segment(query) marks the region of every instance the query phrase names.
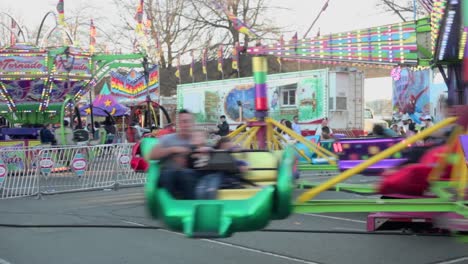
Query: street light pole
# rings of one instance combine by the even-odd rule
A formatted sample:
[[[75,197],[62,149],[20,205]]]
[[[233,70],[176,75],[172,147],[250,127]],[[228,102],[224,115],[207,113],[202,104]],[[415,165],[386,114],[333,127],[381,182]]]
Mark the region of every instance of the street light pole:
[[[89,96],[90,104],[89,102],[90,112],[90,116],[91,128],[91,132],[94,140],[95,129],[94,125],[93,108],[93,103],[92,92],[94,89],[94,85],[90,87],[89,92]]]
[[[151,130],[152,125],[152,121],[151,110],[150,105],[151,107],[151,100],[149,92],[149,76],[148,61],[146,55],[143,59],[143,64],[142,62],[143,68],[143,72],[145,80],[145,84],[147,92],[146,101],[147,105],[148,123]]]
[[[64,51],[64,53],[66,57],[65,61],[65,63],[61,57],[60,59],[62,64],[64,68],[67,72],[67,89],[70,90],[71,82],[70,77],[70,73],[73,68],[75,57],[70,55],[70,47],[67,47]],[[72,120],[70,118],[70,124]],[[71,58],[71,63],[70,60],[70,56]]]

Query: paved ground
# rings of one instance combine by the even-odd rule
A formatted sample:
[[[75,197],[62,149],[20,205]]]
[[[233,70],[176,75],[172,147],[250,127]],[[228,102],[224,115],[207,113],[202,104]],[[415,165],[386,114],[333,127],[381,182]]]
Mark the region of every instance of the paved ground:
[[[235,234],[231,239],[189,239],[179,234],[162,229],[60,228],[12,228],[0,227],[0,264],[9,263],[13,264],[28,263],[46,264],[79,263],[110,263],[115,264],[132,263],[185,263],[269,263],[357,263],[361,264],[398,263],[457,263],[468,263],[468,245],[457,243],[455,239],[447,237],[435,237],[358,234],[332,234],[338,231],[365,231],[366,214],[335,214],[331,215],[297,214],[286,220],[273,222],[268,228],[295,230],[327,230],[333,233],[327,234],[308,232],[256,232]],[[159,224],[146,216],[142,188],[132,188],[115,191],[102,191],[75,193],[46,196],[41,201],[31,198],[0,200],[0,224],[68,224],[72,225],[91,224],[159,227]],[[323,194],[320,198],[329,198],[358,197],[351,194],[341,194],[329,192]],[[373,181],[368,178],[358,178],[354,181],[365,182]]]

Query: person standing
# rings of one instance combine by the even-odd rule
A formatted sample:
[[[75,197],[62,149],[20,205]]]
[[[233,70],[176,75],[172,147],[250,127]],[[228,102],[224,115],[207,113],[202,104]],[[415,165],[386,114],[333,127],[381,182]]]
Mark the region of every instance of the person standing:
[[[57,141],[54,135],[51,130],[52,129],[52,125],[50,124],[45,124],[39,133],[40,137],[40,140],[41,144],[47,144],[56,145],[57,143]]]
[[[329,131],[330,136],[331,135],[333,134],[333,130],[329,127],[329,121],[327,117],[324,117],[322,120],[322,122],[316,130],[315,135],[321,136],[322,135],[322,131],[323,127],[328,127]]]
[[[432,119],[433,118],[429,115],[425,115],[422,119],[424,123],[425,124],[421,127],[420,131],[424,131],[423,130],[432,126],[433,126]]]
[[[229,133],[229,125],[226,120],[226,116],[225,115],[221,115],[223,116],[220,116],[220,123],[217,124],[218,130],[217,135],[221,136],[222,137],[227,136]]]
[[[292,130],[299,135],[302,135],[300,126],[298,122],[298,117],[297,115],[293,117]]]

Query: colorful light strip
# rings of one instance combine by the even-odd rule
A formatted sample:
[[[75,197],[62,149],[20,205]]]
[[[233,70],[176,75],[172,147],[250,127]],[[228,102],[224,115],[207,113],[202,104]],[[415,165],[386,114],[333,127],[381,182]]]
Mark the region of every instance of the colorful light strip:
[[[296,54],[289,51],[293,48],[293,43],[288,43],[284,45],[272,45],[261,47],[249,48],[247,52],[254,55],[263,54],[270,54],[285,58],[287,57],[292,58],[322,61],[327,60],[336,61],[360,62],[374,65],[379,64],[390,64],[394,65],[405,64],[409,66],[418,64],[418,56],[416,22],[413,21],[372,28],[364,30],[353,31],[317,37],[300,41],[300,47]]]
[[[454,19],[456,12],[457,11],[451,10],[448,13],[448,15],[445,26],[441,44],[440,51],[438,58],[439,60],[443,60],[445,56],[446,51],[449,37],[451,32]]]
[[[447,4],[447,0],[434,0],[433,9],[432,8],[431,19],[431,31],[432,49],[432,53],[435,54],[435,49],[438,36],[440,32],[440,23],[443,17]]]
[[[465,51],[467,43],[468,30],[468,26],[467,28],[466,26],[462,32],[460,39],[459,50],[458,59],[462,60],[463,59],[465,55]]]
[[[0,88],[1,88],[0,92],[3,98],[7,101],[7,105],[10,111],[12,112],[16,111],[16,105],[9,94],[5,86],[1,83],[0,84]]]

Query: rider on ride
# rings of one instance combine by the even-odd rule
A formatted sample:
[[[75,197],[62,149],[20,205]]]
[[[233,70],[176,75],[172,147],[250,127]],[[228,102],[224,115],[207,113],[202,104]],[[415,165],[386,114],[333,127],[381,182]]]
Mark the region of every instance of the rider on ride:
[[[169,193],[178,198],[185,199],[195,199],[195,187],[197,183],[197,173],[192,169],[186,168],[186,157],[191,151],[192,132],[194,125],[194,118],[191,112],[183,109],[178,112],[178,125],[176,133],[166,135],[160,138],[159,144],[154,148],[152,150],[148,158],[152,160],[160,160],[161,172],[158,185],[167,189]]]
[[[176,198],[192,200],[193,199],[215,199],[221,176],[216,172],[203,170],[203,167],[208,163],[209,155],[202,153],[212,150],[206,146],[206,134],[201,131],[194,131],[194,119],[192,113],[186,110],[180,110],[178,114],[178,125],[176,133],[167,135],[160,138],[160,142],[151,152],[148,158],[161,161],[161,172],[158,185],[170,191],[168,192]]]

